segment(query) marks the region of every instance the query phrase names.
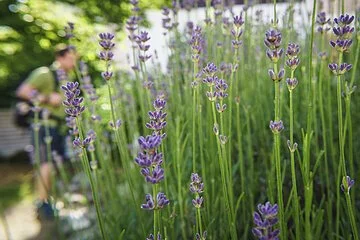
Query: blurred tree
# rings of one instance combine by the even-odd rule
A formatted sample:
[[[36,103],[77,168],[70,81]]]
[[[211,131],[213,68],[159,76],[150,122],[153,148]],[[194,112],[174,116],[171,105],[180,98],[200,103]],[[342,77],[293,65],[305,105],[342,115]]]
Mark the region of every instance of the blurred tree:
[[[9,107],[14,100],[14,90],[27,76],[34,68],[45,65],[50,65],[54,58],[53,53],[53,46],[60,42],[64,42],[64,38],[65,32],[62,30],[68,21],[74,22],[79,39],[76,45],[81,53],[84,60],[90,62],[90,74],[96,66],[91,61],[96,60],[97,38],[97,33],[106,29],[113,31],[120,31],[124,22],[130,15],[131,6],[128,0],[45,0],[41,1],[37,0],[0,0],[0,108]],[[157,7],[161,7],[164,3],[170,1],[162,0],[154,0],[152,1],[140,1],[140,8],[145,9]],[[143,11],[139,13],[143,16]]]

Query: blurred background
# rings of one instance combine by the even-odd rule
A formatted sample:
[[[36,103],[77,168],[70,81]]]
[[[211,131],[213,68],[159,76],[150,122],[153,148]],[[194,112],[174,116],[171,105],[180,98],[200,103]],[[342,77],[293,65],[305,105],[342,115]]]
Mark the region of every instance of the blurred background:
[[[101,86],[103,81],[99,73],[102,66],[98,66],[97,56],[98,42],[98,32],[106,31],[116,32],[117,47],[115,53],[117,67],[125,72],[130,71],[127,59],[130,49],[124,24],[131,13],[131,6],[128,1],[118,0],[0,0],[0,217],[0,239],[6,239],[6,235],[16,240],[27,239],[46,239],[46,226],[41,225],[37,220],[33,209],[33,171],[29,161],[27,152],[31,149],[30,142],[30,133],[26,130],[17,128],[13,123],[13,110],[15,102],[15,90],[32,70],[40,66],[50,65],[54,58],[53,51],[53,46],[64,41],[65,32],[63,27],[69,22],[75,22],[77,33],[81,37],[76,44],[83,60],[89,64],[89,73],[93,80],[95,86]],[[161,18],[161,8],[165,6],[171,6],[171,0],[144,0],[139,2],[140,14],[145,20],[142,25],[148,29],[151,39],[152,51],[156,50],[162,70],[166,72],[167,54],[165,48],[165,43],[162,37]],[[203,21],[205,14],[203,7],[206,1],[199,0],[197,4],[200,8],[189,13],[182,9],[179,13],[180,28],[184,28],[188,14],[199,22]],[[258,0],[248,1],[248,7],[252,7],[251,13],[255,13],[258,8],[264,11],[263,17],[269,22],[272,9],[272,1]],[[312,5],[311,0],[297,1],[295,10],[302,12],[305,17],[298,22],[306,21]],[[325,0],[321,1],[325,10],[332,12],[338,7],[337,1]],[[244,0],[236,0],[234,9],[238,15],[243,9]],[[286,3],[279,1],[278,9],[280,17],[286,10]],[[347,0],[346,4],[352,7],[357,0]],[[179,2],[183,7],[183,1]]]

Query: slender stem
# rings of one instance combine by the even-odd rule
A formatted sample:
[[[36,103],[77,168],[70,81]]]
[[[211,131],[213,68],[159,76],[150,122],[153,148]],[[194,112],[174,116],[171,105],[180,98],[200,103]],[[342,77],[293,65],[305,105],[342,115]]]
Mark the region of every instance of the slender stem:
[[[342,88],[341,75],[338,75],[337,78],[337,95],[338,115],[338,127],[339,145],[339,149],[340,153],[339,162],[342,166],[343,174],[343,176],[347,176],[346,166],[344,157],[344,153],[343,134],[343,118],[342,113],[343,115],[342,106],[342,100],[341,102],[342,96]],[[342,62],[343,55],[341,52],[339,55],[339,67]]]
[[[295,163],[295,158],[294,153],[295,155],[294,140],[294,117],[293,96],[293,89],[289,90],[290,112],[290,143],[291,147],[290,151],[291,159],[291,166],[292,178],[293,192],[294,196],[293,197],[294,215],[295,221],[295,234],[296,240],[300,240],[301,238],[300,225],[300,212],[298,199],[297,184],[296,176]],[[294,78],[294,70],[292,70],[291,73],[291,79]]]
[[[328,199],[331,199],[331,189],[329,173],[328,156],[328,141],[327,135],[328,135],[327,131],[329,127],[326,123],[325,115],[324,100],[323,96],[324,88],[324,80],[325,80],[323,76],[324,61],[322,58],[321,60],[319,72],[319,90],[318,88],[319,96],[319,105],[321,121],[323,142],[324,157],[325,171],[320,171],[325,173],[326,191]],[[327,204],[327,215],[328,228],[332,230],[332,205],[329,201]],[[324,43],[324,39],[322,36],[321,47],[322,45],[321,50],[323,50]]]
[[[286,239],[287,234],[286,233],[286,229],[284,211],[282,183],[281,165],[280,144],[280,138],[279,134],[274,134],[274,142],[275,164],[276,179],[277,187],[277,192],[279,211],[279,215],[280,229],[281,239]],[[279,80],[274,82],[275,94],[274,100],[275,108],[275,121],[280,121],[280,84]],[[277,63],[274,63],[274,73],[276,77],[278,73],[277,64]]]
[[[93,197],[94,203],[96,210],[98,223],[100,230],[102,238],[106,240],[107,238],[103,222],[102,215],[102,210],[100,204],[100,200],[98,197],[97,191],[90,167],[86,149],[82,147],[82,161],[84,168],[85,172],[87,175],[89,179]],[[77,117],[76,119],[76,123],[79,130],[79,135],[82,142],[84,140],[82,123],[81,122]]]
[[[345,193],[346,200],[348,212],[350,220],[352,230],[354,237],[355,240],[359,240],[358,227],[357,229],[355,217],[353,210],[353,207],[351,201],[350,195],[349,192],[347,193]]]
[[[197,96],[197,88],[199,88],[199,86],[193,86],[193,100],[192,111],[192,141],[193,167],[193,172],[196,172],[196,120]],[[196,81],[196,76],[198,69],[198,63],[196,62],[194,62],[193,67],[193,78],[194,84]]]

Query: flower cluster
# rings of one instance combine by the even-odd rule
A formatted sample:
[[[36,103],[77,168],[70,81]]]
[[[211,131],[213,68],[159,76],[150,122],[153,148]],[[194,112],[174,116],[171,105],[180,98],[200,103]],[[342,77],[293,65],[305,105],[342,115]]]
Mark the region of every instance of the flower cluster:
[[[142,54],[139,55],[139,58],[141,62],[145,62],[151,58],[151,55],[148,55],[147,52],[151,46],[146,43],[150,40],[150,37],[146,31],[141,31],[139,35],[136,36],[135,40],[138,45],[139,48],[142,53]]]
[[[278,223],[277,213],[278,215],[278,208],[277,204],[272,205],[268,202],[264,203],[266,204],[259,204],[257,208],[258,208],[258,212],[254,212],[253,219],[256,226],[256,227],[252,229],[253,234],[259,239],[264,240],[278,240],[279,238],[278,236],[280,232],[281,231],[277,229],[273,230],[274,226]]]
[[[195,199],[192,200],[192,202],[195,208],[201,208],[203,203],[203,197],[199,194],[202,193],[204,189],[204,184],[202,181],[201,177],[196,173],[192,173],[191,176],[190,188],[189,188],[191,192],[195,194]]]
[[[317,14],[316,22],[319,26],[318,25],[317,31],[322,34],[330,30],[330,29],[331,28],[326,25],[330,23],[330,18],[328,18],[327,19],[326,14],[325,12],[321,12]]]
[[[205,76],[205,78],[203,78],[203,83],[207,85],[209,87],[209,91],[206,92],[206,95],[211,102],[218,100],[218,102],[216,102],[216,108],[219,113],[221,113],[225,111],[227,107],[227,105],[223,103],[224,98],[228,97],[227,88],[228,90],[228,85],[224,79],[222,79],[218,78],[215,74],[216,74],[218,70],[215,64],[213,63],[208,63],[204,69],[203,68],[202,72]]]
[[[330,63],[328,66],[331,71],[332,71],[334,75],[342,75],[348,71],[352,68],[352,64],[344,63],[343,63],[339,65],[336,63]]]
[[[348,194],[351,188],[355,183],[355,181],[348,176],[344,177],[343,177],[342,183],[341,185],[341,189],[343,192]]]
[[[298,66],[300,62],[298,55],[300,51],[300,46],[294,43],[289,43],[287,48],[286,55],[287,58],[286,65],[291,69],[292,73],[295,71]],[[291,91],[297,87],[298,81],[295,77],[291,77],[293,78],[287,78],[286,81],[289,91]]]
[[[220,16],[221,16],[223,12],[223,8],[222,1],[220,0],[214,0],[212,1],[212,5],[214,9],[215,20],[216,19]]]
[[[166,118],[167,114],[164,110],[166,103],[166,102],[163,98],[159,97],[153,102],[153,105],[155,109],[154,111],[149,111],[148,114],[150,120],[147,124],[146,122],[146,127],[152,130],[153,130],[154,134],[159,135],[161,135],[162,140],[166,135],[165,133],[161,134],[162,129],[167,125]]]
[[[283,49],[281,48],[280,47],[282,39],[282,37],[281,32],[275,29],[271,29],[267,31],[266,30],[265,36],[264,43],[268,49],[267,49],[266,53],[268,57],[272,62],[277,63],[281,57],[283,53]]]
[[[232,40],[232,44],[233,48],[237,49],[242,43],[241,39],[240,41],[241,34],[242,36],[243,31],[241,28],[244,23],[244,21],[242,17],[242,15],[235,15],[233,19],[233,23],[234,27],[231,29],[231,33],[234,39]]]
[[[151,210],[157,209],[161,209],[170,203],[171,202],[167,199],[165,194],[161,192],[159,192],[156,197],[156,203],[155,203],[151,194],[146,194],[145,199],[145,204],[142,204],[141,207],[142,209]]]
[[[351,27],[350,25],[354,19],[354,16],[350,16],[346,14],[334,19],[336,26],[333,27],[333,32],[336,36],[337,39],[335,41],[331,40],[329,44],[339,52],[347,52],[352,44],[351,34],[354,32],[354,27]]]
[[[92,130],[90,130],[84,140],[82,140],[79,138],[75,138],[73,141],[73,146],[79,148],[84,148],[88,147],[89,152],[90,151],[94,151],[93,141],[94,142],[96,138],[96,135],[94,131]]]
[[[201,53],[204,47],[204,40],[202,34],[202,30],[198,25],[192,32],[191,38],[189,42],[191,46],[192,52],[192,61],[195,62],[199,62],[200,57],[200,53]]]
[[[166,31],[169,31],[173,28],[173,26],[171,22],[170,13],[170,9],[166,7],[165,6],[162,10],[162,16],[163,14],[162,23],[162,27],[166,30],[164,33],[165,36],[167,33]]]
[[[79,97],[80,93],[79,84],[78,82],[69,82],[61,87],[64,92],[66,98],[63,102],[66,108],[65,113],[71,117],[77,118],[85,110],[85,106],[81,106],[82,101],[83,103],[83,98]]]
[[[138,6],[139,1],[137,0],[130,0],[130,4],[133,6],[131,10],[134,15],[136,13],[139,12],[140,8]]]
[[[113,52],[111,51],[114,47],[115,45],[112,40],[115,38],[114,34],[110,33],[100,33],[99,36],[100,38],[99,45],[104,49],[100,52],[99,57],[100,59],[106,62],[106,71],[101,73],[101,77],[102,76],[104,80],[109,81],[111,78],[113,74],[113,72],[109,71],[109,66],[110,66],[109,62],[112,61],[112,60],[114,56]]]

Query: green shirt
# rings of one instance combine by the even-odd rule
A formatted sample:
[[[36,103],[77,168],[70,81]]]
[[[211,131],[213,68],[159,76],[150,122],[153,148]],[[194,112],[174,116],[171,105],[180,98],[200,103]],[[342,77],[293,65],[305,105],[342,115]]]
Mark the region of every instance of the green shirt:
[[[25,82],[29,84],[36,89],[39,93],[44,95],[48,98],[51,93],[57,92],[61,94],[63,93],[60,90],[61,83],[57,84],[54,74],[58,68],[55,62],[49,67],[40,67],[32,71],[31,73],[25,81]],[[65,119],[65,114],[63,105],[57,106],[53,106],[49,104],[43,103],[39,107],[46,108],[50,111],[51,115],[61,119]],[[50,119],[50,125],[56,126],[58,122]]]

